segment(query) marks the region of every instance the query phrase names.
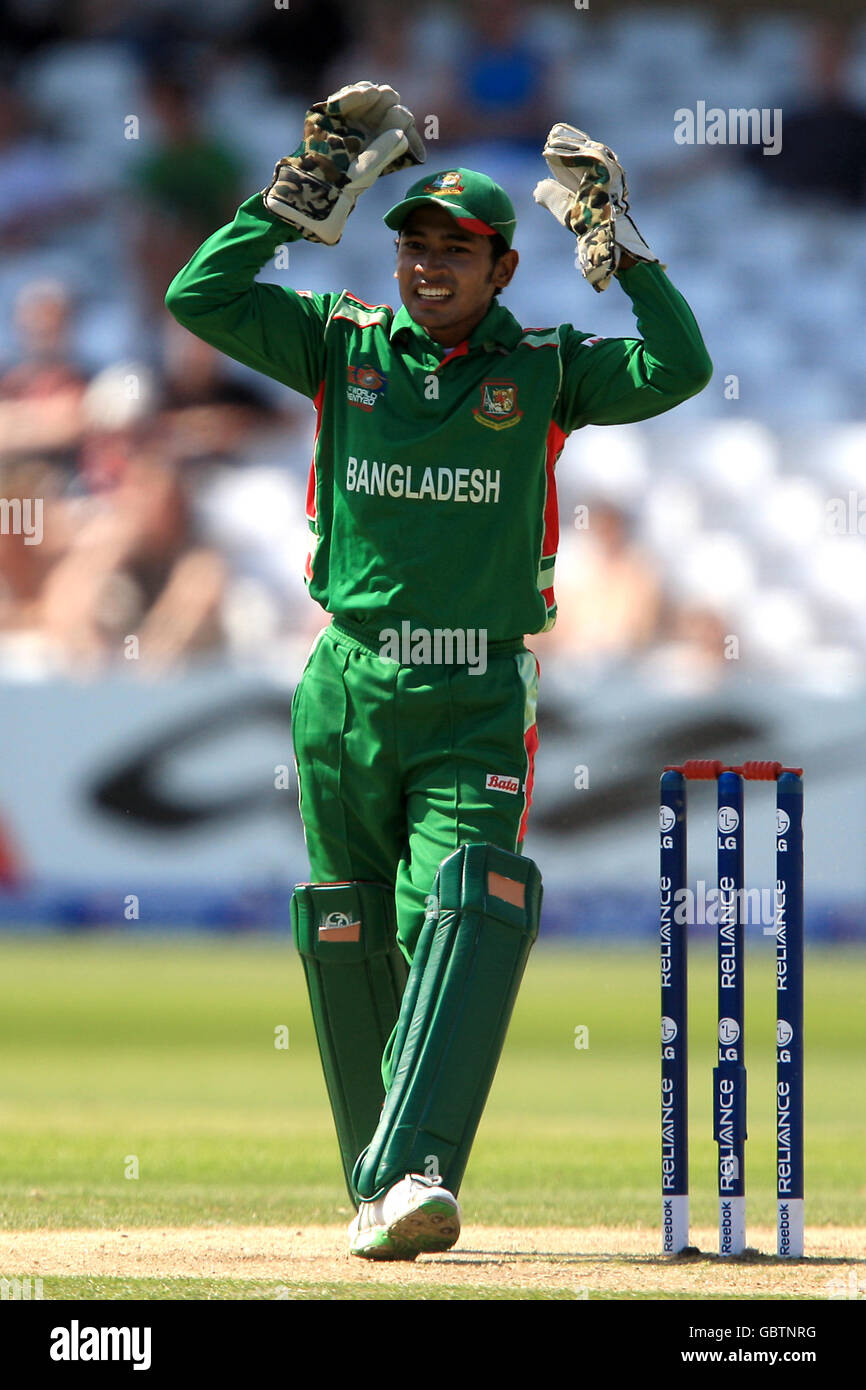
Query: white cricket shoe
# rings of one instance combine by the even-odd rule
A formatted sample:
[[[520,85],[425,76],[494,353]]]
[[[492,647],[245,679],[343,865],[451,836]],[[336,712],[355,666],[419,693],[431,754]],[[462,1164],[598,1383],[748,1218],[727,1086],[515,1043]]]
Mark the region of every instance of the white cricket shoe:
[[[414,1260],[418,1254],[442,1252],[452,1247],[460,1235],[461,1215],[458,1201],[440,1182],[413,1173],[398,1181],[380,1199],[362,1202],[357,1215],[349,1227],[350,1253],[362,1258],[384,1260]]]

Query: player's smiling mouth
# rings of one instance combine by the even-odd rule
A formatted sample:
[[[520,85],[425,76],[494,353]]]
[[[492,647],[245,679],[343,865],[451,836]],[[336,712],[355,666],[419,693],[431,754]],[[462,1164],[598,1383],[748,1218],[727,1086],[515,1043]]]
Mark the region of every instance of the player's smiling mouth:
[[[435,302],[444,300],[453,296],[454,291],[444,287],[418,286],[415,290],[416,296],[428,302]]]

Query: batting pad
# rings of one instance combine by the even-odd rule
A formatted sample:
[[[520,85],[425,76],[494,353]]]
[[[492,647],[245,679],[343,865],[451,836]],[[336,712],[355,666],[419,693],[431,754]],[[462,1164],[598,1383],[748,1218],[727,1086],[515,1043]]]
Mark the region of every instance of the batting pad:
[[[357,1196],[367,1201],[377,1197],[408,1173],[439,1177],[456,1196],[500,1057],[515,1000],[532,943],[537,936],[542,894],[539,870],[532,861],[486,844],[463,845],[441,863],[434,885],[435,903],[423,926],[410,971],[392,1047],[392,1079],[374,1137],[356,1164],[353,1180]]]
[[[409,969],[396,943],[396,919],[393,888],[368,881],[326,884],[301,884],[295,890],[291,902],[292,934],[303,963],[315,1029],[349,1192],[355,1201],[351,1177],[357,1157],[377,1126],[385,1093],[381,1070],[383,1051],[395,1026]]]

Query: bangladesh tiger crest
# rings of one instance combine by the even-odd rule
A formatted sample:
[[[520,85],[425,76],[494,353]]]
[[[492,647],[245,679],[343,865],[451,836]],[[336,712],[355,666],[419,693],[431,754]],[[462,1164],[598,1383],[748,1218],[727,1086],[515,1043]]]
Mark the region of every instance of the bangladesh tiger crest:
[[[491,428],[498,429],[508,428],[518,423],[524,413],[518,409],[518,389],[515,383],[508,381],[485,381],[481,387],[481,406],[473,409],[473,415],[478,422]]]
[[[450,171],[439,174],[429,183],[424,186],[424,192],[436,195],[453,195],[462,193],[465,189],[459,171]]]
[[[372,366],[366,365],[356,366],[349,364],[347,370],[347,402],[367,411],[371,411],[379,398],[386,391],[387,381],[385,376]]]

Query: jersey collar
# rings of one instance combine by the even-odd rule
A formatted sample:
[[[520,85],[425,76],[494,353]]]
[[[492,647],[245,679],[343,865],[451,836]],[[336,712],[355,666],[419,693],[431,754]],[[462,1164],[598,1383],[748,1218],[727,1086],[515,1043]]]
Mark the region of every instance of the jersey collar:
[[[504,349],[509,351],[515,347],[523,335],[523,330],[511,312],[494,299],[489,310],[470,335],[467,345],[468,350],[478,347],[491,352]],[[413,320],[405,305],[401,305],[392,321],[389,336],[392,340],[401,334],[406,333],[426,344],[432,344],[437,348],[425,329]],[[456,349],[452,347],[446,351],[452,354]]]

